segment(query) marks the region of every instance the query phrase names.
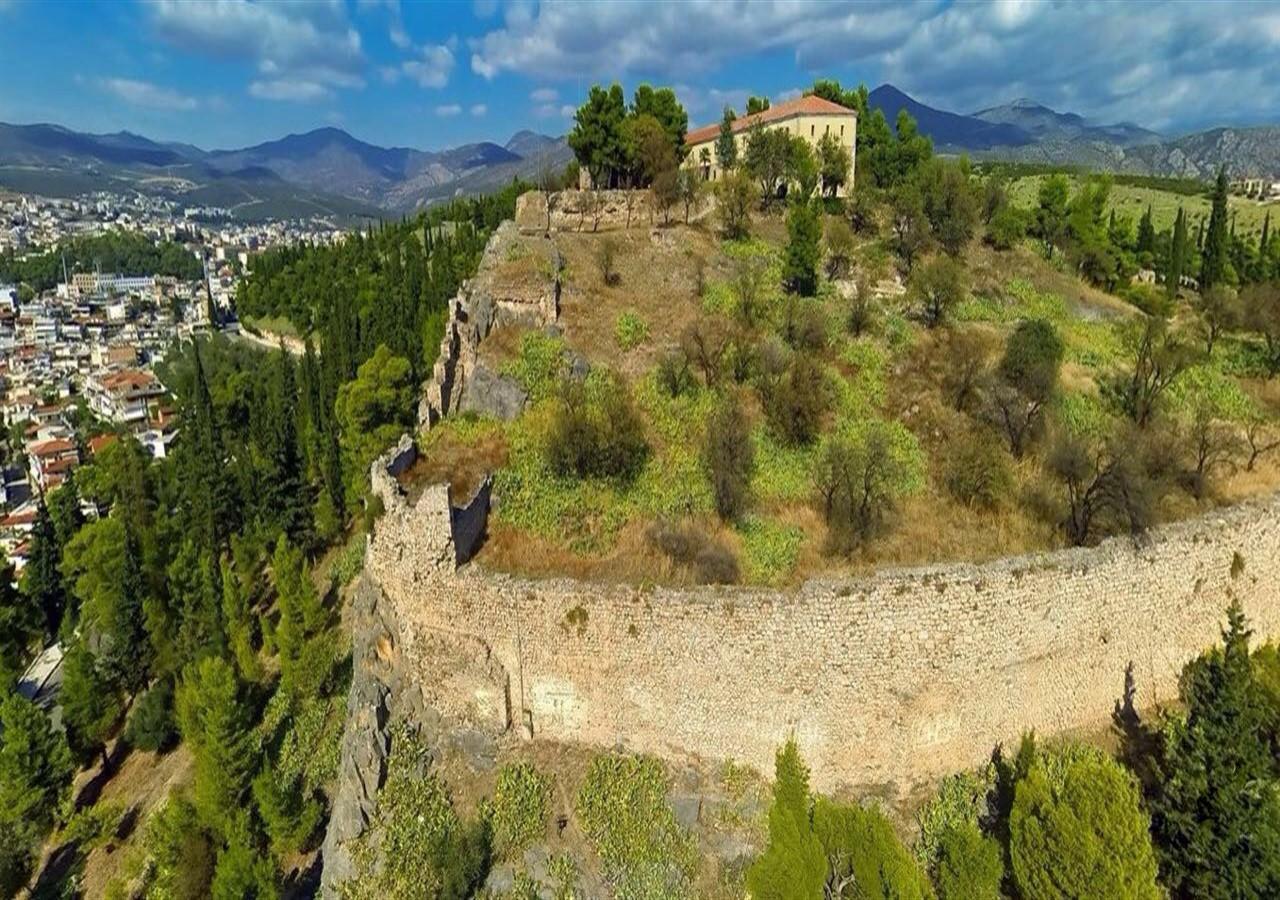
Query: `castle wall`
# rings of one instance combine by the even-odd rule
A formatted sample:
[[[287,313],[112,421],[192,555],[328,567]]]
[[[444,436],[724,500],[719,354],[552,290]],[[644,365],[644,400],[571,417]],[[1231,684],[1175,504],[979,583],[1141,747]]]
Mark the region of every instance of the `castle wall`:
[[[492,684],[495,669],[508,679],[510,718],[535,735],[674,756],[685,754],[747,762],[768,773],[777,746],[793,732],[813,769],[816,786],[912,784],[985,760],[997,742],[1014,740],[1027,728],[1046,733],[1105,726],[1121,692],[1126,665],[1132,662],[1142,705],[1174,696],[1184,662],[1217,640],[1229,596],[1239,596],[1258,636],[1280,634],[1280,496],[1158,530],[1142,548],[1118,538],[1098,546],[995,561],[897,570],[849,581],[812,581],[792,591],[734,588],[653,588],[499,576],[450,565],[447,496],[429,491],[415,508],[391,496],[365,564],[397,611],[407,663],[429,681],[439,660],[428,651],[432,636],[452,635],[476,641],[474,682]],[[476,704],[492,709],[491,688]]]

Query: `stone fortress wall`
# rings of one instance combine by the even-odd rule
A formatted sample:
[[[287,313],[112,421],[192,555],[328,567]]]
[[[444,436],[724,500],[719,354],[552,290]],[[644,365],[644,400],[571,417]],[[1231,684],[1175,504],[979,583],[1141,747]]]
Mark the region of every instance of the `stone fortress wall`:
[[[1028,728],[1047,733],[1106,727],[1131,662],[1143,707],[1174,696],[1182,664],[1218,639],[1229,597],[1239,596],[1258,636],[1280,634],[1280,495],[1156,530],[1141,547],[1122,537],[1100,545],[995,561],[893,570],[851,580],[815,580],[789,591],[740,588],[657,588],[511,577],[456,564],[454,512],[444,487],[429,490],[410,507],[392,478],[374,478],[387,510],[367,548],[366,569],[397,614],[400,650],[426,696],[453,715],[499,732],[513,727],[527,736],[626,748],[672,758],[734,759],[770,773],[776,747],[794,733],[821,788],[913,785],[986,759],[997,742],[1015,740]]]

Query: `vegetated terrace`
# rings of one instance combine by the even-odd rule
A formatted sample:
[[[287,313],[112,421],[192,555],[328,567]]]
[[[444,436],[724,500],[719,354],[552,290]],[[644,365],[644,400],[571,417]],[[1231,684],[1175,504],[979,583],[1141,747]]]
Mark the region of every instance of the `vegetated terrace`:
[[[452,416],[421,438],[423,457],[413,477],[451,480],[457,502],[492,470],[497,501],[478,563],[498,570],[636,581],[790,584],[818,573],[853,573],[877,566],[982,559],[1081,543],[1187,516],[1277,487],[1280,471],[1269,453],[1279,398],[1262,338],[1243,328],[1244,318],[1222,318],[1208,353],[1207,322],[1215,313],[1191,290],[1168,302],[1162,285],[1123,284],[1112,294],[1088,283],[1076,254],[1050,253],[1023,219],[1011,241],[997,235],[1000,216],[957,254],[911,258],[907,230],[892,199],[851,232],[846,214],[821,213],[823,237],[812,297],[789,292],[789,227],[776,209],[754,215],[748,236],[726,240],[715,216],[696,226],[638,224],[621,232],[553,234],[565,262],[560,325],[543,331],[499,328],[480,346],[483,364],[517,381],[530,398],[522,414],[510,423],[471,415]]]

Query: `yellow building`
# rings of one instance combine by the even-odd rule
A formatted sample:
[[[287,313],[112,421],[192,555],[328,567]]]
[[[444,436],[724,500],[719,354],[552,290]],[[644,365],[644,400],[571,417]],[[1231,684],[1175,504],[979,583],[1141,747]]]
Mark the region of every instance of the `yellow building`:
[[[837,191],[837,196],[845,196],[853,181],[853,161],[855,154],[857,116],[854,111],[835,103],[813,95],[808,95],[776,105],[756,114],[740,117],[733,122],[732,129],[737,146],[739,161],[745,156],[745,146],[750,129],[757,124],[768,129],[784,129],[793,135],[803,137],[815,148],[825,134],[835,134],[850,155],[850,174],[846,184]],[[687,151],[683,165],[698,168],[707,180],[716,181],[722,174],[714,147],[720,135],[720,123],[689,131],[685,140]]]

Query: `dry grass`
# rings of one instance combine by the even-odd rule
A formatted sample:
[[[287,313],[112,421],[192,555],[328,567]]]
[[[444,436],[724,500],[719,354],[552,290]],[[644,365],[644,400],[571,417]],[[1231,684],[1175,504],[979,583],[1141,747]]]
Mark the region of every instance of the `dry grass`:
[[[699,316],[701,308],[695,285],[697,268],[701,260],[709,279],[718,271],[718,240],[703,228],[677,225],[659,229],[640,229],[602,234],[558,234],[555,239],[567,265],[561,305],[561,322],[568,345],[583,353],[593,365],[610,366],[632,381],[651,369],[664,349],[678,343],[682,331]],[[649,339],[627,352],[619,348],[615,331],[620,316],[629,311],[637,313],[649,327]],[[606,240],[616,243],[618,284],[605,285],[596,255]]]
[[[447,429],[432,433],[413,465],[403,472],[398,480],[404,486],[410,503],[416,502],[426,485],[449,483],[452,503],[461,504],[473,496],[487,475],[499,468],[506,462],[508,449],[505,438],[500,431],[495,429],[479,436],[478,440],[465,442]]]

